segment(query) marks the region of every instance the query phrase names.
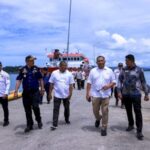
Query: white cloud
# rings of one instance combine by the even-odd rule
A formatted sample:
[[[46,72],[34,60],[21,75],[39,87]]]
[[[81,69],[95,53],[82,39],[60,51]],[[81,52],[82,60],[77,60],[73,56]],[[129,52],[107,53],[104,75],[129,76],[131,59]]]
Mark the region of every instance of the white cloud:
[[[150,35],[148,32],[150,24],[149,9],[150,1],[146,0],[141,1],[129,0],[124,1],[112,0],[107,1],[105,0],[72,0],[72,16],[71,20],[70,51],[78,51],[82,52],[92,60],[94,57],[94,48],[95,50],[95,56],[101,54],[105,55],[109,63],[115,65],[116,62],[124,59],[124,55],[131,53],[135,54],[142,63],[149,59],[141,54],[146,53],[147,55],[150,51]],[[54,48],[58,48],[62,50],[66,49],[67,33],[68,22],[69,0],[6,0],[0,0],[0,42],[0,59],[6,54],[26,55],[28,53],[32,53],[36,54],[40,57],[44,53],[44,49],[47,48],[50,50]],[[15,64],[15,60],[11,62]]]
[[[112,40],[113,38],[116,42],[116,44],[121,45],[128,43],[127,42],[127,40],[122,36],[116,33],[115,32],[112,36]]]
[[[101,37],[109,37],[110,35],[110,33],[108,31],[104,30],[98,30],[100,31],[96,31],[95,34],[96,36]]]

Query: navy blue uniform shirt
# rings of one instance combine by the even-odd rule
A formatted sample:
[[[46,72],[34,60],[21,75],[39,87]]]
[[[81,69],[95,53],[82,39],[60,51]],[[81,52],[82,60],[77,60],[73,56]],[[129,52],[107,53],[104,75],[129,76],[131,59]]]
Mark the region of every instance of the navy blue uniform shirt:
[[[20,69],[20,72],[16,79],[17,80],[23,80],[22,84],[23,86],[23,90],[38,90],[39,88],[39,79],[42,79],[42,75],[38,67],[36,66],[34,66],[30,68],[28,66],[24,66],[24,67]]]

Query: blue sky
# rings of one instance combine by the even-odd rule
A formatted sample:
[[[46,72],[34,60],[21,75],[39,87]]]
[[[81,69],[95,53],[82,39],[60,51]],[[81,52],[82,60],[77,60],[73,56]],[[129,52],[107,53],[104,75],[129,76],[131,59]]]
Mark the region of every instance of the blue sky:
[[[135,55],[136,63],[141,66],[150,66],[149,60],[150,56],[150,31],[149,33],[150,25],[150,0],[79,0],[72,0],[71,36],[70,37],[70,52],[76,52],[78,51],[86,55],[91,61],[93,63],[95,57],[99,55],[104,55],[106,58],[108,66],[115,66],[119,62],[124,62],[124,58],[126,54],[131,53]],[[2,61],[4,66],[9,65],[23,65],[25,56],[31,54],[37,57],[36,64],[40,66],[46,65],[47,60],[45,48],[49,53],[53,49],[57,48],[61,51],[66,50],[68,20],[69,0],[0,0],[0,61]]]

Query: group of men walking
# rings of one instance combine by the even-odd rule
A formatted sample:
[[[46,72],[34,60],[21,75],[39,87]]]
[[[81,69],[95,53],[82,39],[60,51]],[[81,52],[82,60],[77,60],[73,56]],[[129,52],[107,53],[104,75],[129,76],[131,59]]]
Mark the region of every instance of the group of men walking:
[[[144,136],[143,136],[142,132],[143,122],[141,108],[141,90],[143,90],[145,94],[144,100],[147,101],[149,100],[148,93],[148,88],[144,75],[143,70],[135,64],[135,60],[134,55],[130,54],[125,57],[126,66],[120,70],[117,83],[116,82],[114,72],[113,74],[112,70],[105,66],[105,58],[102,56],[98,56],[97,59],[97,65],[99,66],[91,70],[87,83],[86,97],[87,101],[91,101],[92,99],[93,108],[93,112],[95,116],[96,121],[95,122],[95,127],[99,127],[101,119],[102,119],[101,135],[104,136],[108,135],[107,134],[108,116],[108,109],[109,101],[111,94],[111,89],[115,84],[117,84],[116,89],[116,94],[117,98],[120,98],[125,106],[126,111],[128,120],[128,126],[126,130],[126,131],[130,131],[134,129],[134,121],[133,116],[132,107],[134,108],[135,116],[137,131],[137,138],[142,141]],[[102,114],[100,114],[100,107],[102,110]],[[118,100],[117,99],[116,104],[118,104]]]
[[[95,127],[99,127],[101,123],[101,135],[106,137],[107,133],[109,108],[109,102],[111,95],[111,90],[115,85],[115,94],[117,99],[116,104],[118,106],[118,98],[122,100],[122,105],[125,105],[126,110],[128,119],[128,126],[126,131],[131,131],[134,127],[134,123],[132,111],[132,105],[134,109],[137,129],[137,137],[139,140],[143,140],[142,127],[143,121],[142,117],[141,106],[141,90],[143,90],[145,94],[144,100],[149,101],[148,92],[148,87],[146,83],[143,71],[140,67],[136,66],[134,56],[130,54],[125,57],[126,67],[125,65],[124,69],[121,63],[119,73],[115,73],[109,68],[104,65],[106,61],[104,56],[98,56],[96,62],[97,60],[97,67],[93,68],[90,72],[87,82],[86,95],[86,101],[91,102],[92,100],[93,111],[95,118]],[[40,130],[43,126],[40,111],[39,104],[41,101],[41,97],[46,89],[47,93],[47,97],[48,103],[52,98],[52,91],[54,91],[53,98],[54,96],[53,122],[51,130],[56,130],[58,126],[59,111],[61,102],[63,102],[64,108],[64,115],[66,124],[70,124],[70,118],[69,120],[70,112],[70,101],[72,94],[73,90],[74,78],[71,72],[67,71],[67,63],[64,61],[60,62],[59,69],[52,72],[51,76],[47,76],[46,83],[50,83],[44,88],[44,84],[42,75],[38,67],[34,63],[36,58],[30,55],[25,58],[26,65],[21,68],[16,80],[15,95],[17,97],[18,90],[22,82],[23,88],[23,104],[26,116],[27,125],[24,132],[30,132],[33,128],[34,122],[32,116],[32,109],[33,111]],[[7,126],[9,124],[8,111],[8,103],[7,98],[10,84],[9,75],[2,70],[2,65],[0,62],[0,101],[4,110],[4,122],[3,126]],[[117,82],[115,76],[115,75],[117,75]],[[102,113],[100,113],[100,108],[101,110]]]

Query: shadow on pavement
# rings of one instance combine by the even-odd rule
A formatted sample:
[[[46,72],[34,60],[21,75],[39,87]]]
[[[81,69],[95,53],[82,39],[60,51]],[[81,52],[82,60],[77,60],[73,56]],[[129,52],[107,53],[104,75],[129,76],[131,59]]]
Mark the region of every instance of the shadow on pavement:
[[[83,131],[87,131],[96,132],[100,131],[100,128],[96,128],[95,126],[84,126],[81,128]]]

